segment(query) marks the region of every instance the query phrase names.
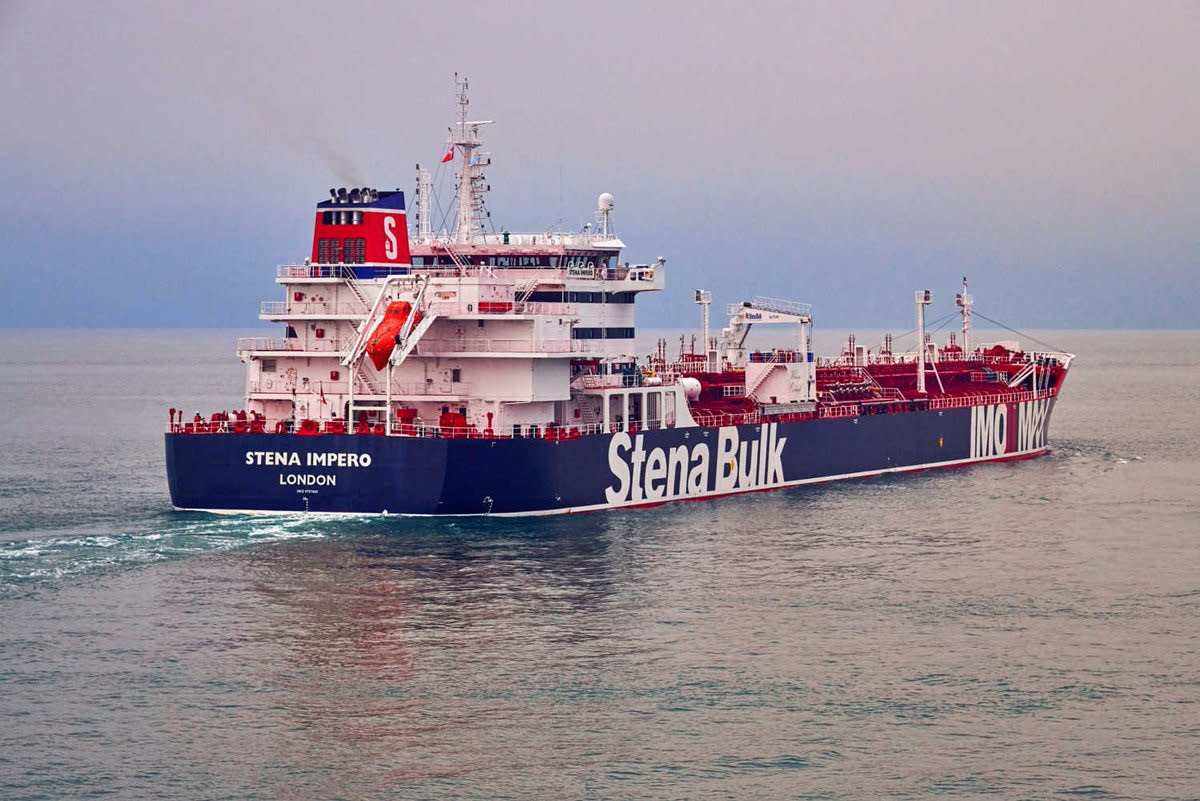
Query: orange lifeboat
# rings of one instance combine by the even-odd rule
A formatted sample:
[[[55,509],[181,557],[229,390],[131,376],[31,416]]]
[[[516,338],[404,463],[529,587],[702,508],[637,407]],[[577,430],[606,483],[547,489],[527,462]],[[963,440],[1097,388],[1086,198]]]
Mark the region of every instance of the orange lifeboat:
[[[412,310],[412,305],[404,300],[390,303],[385,311],[384,318],[375,329],[368,342],[367,349],[373,363],[379,371],[385,369],[396,343],[395,339],[402,329]],[[414,325],[420,322],[421,314],[418,312],[414,320]]]

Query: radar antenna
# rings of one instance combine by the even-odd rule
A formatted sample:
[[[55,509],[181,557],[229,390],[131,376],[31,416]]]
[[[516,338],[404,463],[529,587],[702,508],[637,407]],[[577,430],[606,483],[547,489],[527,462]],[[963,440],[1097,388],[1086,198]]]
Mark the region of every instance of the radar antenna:
[[[973,297],[968,294],[967,276],[963,276],[962,292],[956,296],[956,304],[961,308],[963,341],[962,345],[964,357],[969,357],[971,350],[970,342],[971,322],[971,311],[973,303]]]
[[[483,125],[492,124],[492,120],[468,120],[469,99],[468,94],[468,79],[455,73],[455,79],[458,90],[458,119],[455,127],[450,129],[451,147],[457,150],[459,159],[457,179],[458,206],[454,242],[461,244],[473,243],[476,234],[482,231],[487,214],[484,204],[484,195],[489,188],[485,183],[484,168],[491,164],[490,153],[480,151],[479,127]]]

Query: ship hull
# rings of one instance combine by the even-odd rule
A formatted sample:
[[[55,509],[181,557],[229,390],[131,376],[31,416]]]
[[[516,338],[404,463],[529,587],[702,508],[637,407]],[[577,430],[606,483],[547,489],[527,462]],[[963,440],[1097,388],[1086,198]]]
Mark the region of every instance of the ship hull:
[[[592,436],[572,440],[522,439],[448,439],[401,436],[167,433],[165,445],[168,480],[173,505],[181,509],[227,512],[311,512],[429,516],[537,515],[653,505],[859,477],[1038,456],[1047,450],[1047,434],[1054,398],[1025,403],[721,427],[694,427]]]

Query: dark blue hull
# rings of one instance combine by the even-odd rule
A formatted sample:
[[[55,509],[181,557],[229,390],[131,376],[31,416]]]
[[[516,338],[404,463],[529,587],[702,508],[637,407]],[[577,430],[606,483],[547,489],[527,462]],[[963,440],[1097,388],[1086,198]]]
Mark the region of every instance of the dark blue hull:
[[[542,514],[643,505],[792,486],[812,482],[1038,455],[1046,450],[1048,425],[1054,398],[1024,403],[717,428],[688,427],[556,441],[541,439],[445,439],[397,436],[254,434],[166,434],[167,473],[172,502],[177,508],[222,511],[299,511],[420,515]]]

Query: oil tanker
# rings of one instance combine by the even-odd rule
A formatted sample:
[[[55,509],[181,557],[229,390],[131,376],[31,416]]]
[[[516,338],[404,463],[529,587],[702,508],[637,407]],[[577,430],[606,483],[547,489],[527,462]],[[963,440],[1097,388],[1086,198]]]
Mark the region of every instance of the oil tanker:
[[[839,355],[818,359],[811,348],[812,311],[805,303],[758,296],[729,305],[720,331],[710,331],[712,296],[696,289],[702,329],[670,355],[663,339],[646,358],[635,355],[635,306],[642,293],[664,289],[666,261],[623,262],[624,244],[613,231],[614,197],[600,194],[594,222],[575,232],[517,233],[489,230],[486,171],[492,161],[479,136],[487,121],[470,120],[466,79],[458,81],[458,112],[442,164],[452,163],[457,189],[452,230],[433,231],[432,173],[418,168],[414,225],[408,219],[403,191],[335,187],[316,207],[310,256],[275,270],[285,298],[261,303],[260,318],[281,326],[281,336],[239,339],[236,352],[246,368],[245,408],[204,415],[171,409],[164,444],[171,503],[180,509],[222,512],[312,512],[415,515],[537,515],[648,506],[843,479],[1040,456],[1048,450],[1048,425],[1073,354],[1023,349],[1016,341],[977,343],[971,334],[973,300],[965,280],[955,298],[962,327],[939,346],[923,329],[931,291],[915,292],[915,346],[894,352],[890,335],[874,350],[849,341]],[[765,325],[787,325],[787,346],[759,352],[746,346],[751,328]]]

